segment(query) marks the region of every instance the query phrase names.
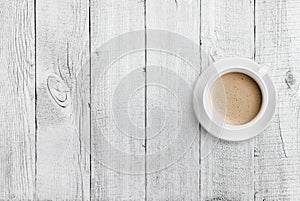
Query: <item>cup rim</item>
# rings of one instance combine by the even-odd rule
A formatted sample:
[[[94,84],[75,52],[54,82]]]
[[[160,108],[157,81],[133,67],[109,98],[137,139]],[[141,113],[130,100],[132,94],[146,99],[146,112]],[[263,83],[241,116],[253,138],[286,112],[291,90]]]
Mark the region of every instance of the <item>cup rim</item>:
[[[236,130],[237,130],[249,127],[256,123],[262,116],[266,109],[267,104],[268,100],[268,92],[266,88],[266,85],[264,81],[259,74],[248,68],[241,66],[230,66],[230,68],[226,68],[221,71],[209,81],[205,87],[204,92],[203,101],[205,105],[205,110],[211,120],[216,119],[211,116],[215,114],[212,110],[212,105],[211,107],[210,101],[209,92],[212,86],[217,79],[226,74],[231,73],[237,72],[238,73],[242,73],[252,78],[259,87],[262,97],[262,102],[259,111],[254,118],[244,124],[236,125],[226,123],[224,119],[223,120],[223,126],[229,129]]]

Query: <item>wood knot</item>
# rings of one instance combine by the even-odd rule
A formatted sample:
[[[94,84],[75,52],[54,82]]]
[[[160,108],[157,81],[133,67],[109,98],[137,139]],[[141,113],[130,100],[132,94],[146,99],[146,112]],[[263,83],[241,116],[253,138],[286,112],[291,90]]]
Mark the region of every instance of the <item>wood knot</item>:
[[[50,94],[53,99],[60,107],[64,108],[68,105],[69,99],[69,91],[70,91],[66,84],[60,77],[54,75],[47,77],[47,87]]]
[[[260,156],[260,152],[259,148],[255,147],[254,150],[254,157],[259,157]]]
[[[294,76],[293,75],[290,70],[286,73],[286,76],[285,81],[289,88],[291,88],[291,86],[295,84],[296,81]]]

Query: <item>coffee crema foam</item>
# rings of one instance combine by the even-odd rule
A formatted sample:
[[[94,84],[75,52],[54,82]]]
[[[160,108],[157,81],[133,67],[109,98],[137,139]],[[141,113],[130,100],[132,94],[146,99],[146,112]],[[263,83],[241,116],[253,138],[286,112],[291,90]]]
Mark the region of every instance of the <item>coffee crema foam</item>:
[[[245,124],[249,122],[256,117],[260,110],[262,103],[262,94],[260,88],[256,82],[252,78],[245,74],[237,72],[231,72],[223,75],[214,82],[211,88],[210,93],[211,104],[215,113],[222,118],[223,118],[225,123],[233,125],[241,125]]]

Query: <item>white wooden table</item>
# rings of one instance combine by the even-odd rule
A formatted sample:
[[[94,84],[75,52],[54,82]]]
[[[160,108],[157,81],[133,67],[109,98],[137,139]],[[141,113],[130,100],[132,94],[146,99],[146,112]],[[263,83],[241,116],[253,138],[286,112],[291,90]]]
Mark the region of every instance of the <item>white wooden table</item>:
[[[300,120],[299,116],[300,102],[299,82],[300,60],[300,2],[295,0],[101,0],[0,0],[0,92],[0,200],[157,200],[226,200],[230,201],[245,200],[300,200]],[[189,92],[201,71],[211,63],[211,56],[217,60],[224,57],[235,56],[250,58],[269,68],[278,91],[277,111],[269,127],[255,139],[237,143],[220,141],[205,133],[190,110],[191,102],[182,95]],[[181,58],[171,53],[191,48],[180,36],[185,37],[196,44],[195,55],[199,54],[199,65],[192,68]],[[150,42],[161,38],[161,44],[178,44],[168,52],[148,50]],[[101,52],[101,47],[111,47],[111,40],[130,31],[129,40],[121,37],[119,50],[116,45]],[[152,35],[150,29],[164,30],[176,33],[179,37]],[[100,61],[112,58],[114,62],[104,68]],[[142,45],[141,49],[129,52],[121,52],[122,48],[133,50],[136,44]],[[187,135],[188,142],[177,140],[180,134]],[[93,62],[100,62],[100,68]],[[137,35],[131,32],[140,30]],[[188,141],[194,136],[192,144]]]

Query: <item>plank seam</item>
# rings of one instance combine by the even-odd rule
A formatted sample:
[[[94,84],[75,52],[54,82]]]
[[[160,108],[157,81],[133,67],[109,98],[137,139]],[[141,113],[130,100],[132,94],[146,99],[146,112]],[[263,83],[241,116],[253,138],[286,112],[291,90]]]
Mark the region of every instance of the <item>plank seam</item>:
[[[253,4],[254,9],[253,7],[254,12],[253,10],[254,19],[253,24],[254,22],[253,26],[254,28],[253,32],[254,40],[254,53],[253,58],[255,62],[256,58],[256,0],[254,0],[253,2],[254,6]]]
[[[92,88],[91,90],[92,84],[92,72],[91,53],[91,0],[89,0],[88,16],[89,30],[89,65],[90,75],[89,90],[90,100],[89,107],[90,125],[90,129],[89,127],[90,134],[89,151],[89,166],[90,164],[89,171],[89,177],[90,175],[89,182],[89,200],[91,201],[92,199],[92,115],[91,111],[92,99]]]
[[[34,195],[33,199],[36,200],[37,200],[37,131],[38,127],[37,122],[37,39],[36,35],[37,31],[36,21],[37,23],[36,6],[36,0],[34,0],[34,54],[35,72],[35,79],[35,99],[34,97],[35,103],[34,109],[35,121],[35,145],[34,150],[35,148],[34,171]]]
[[[144,0],[144,38],[144,44],[145,48],[144,52],[145,64],[144,70],[145,74],[145,99],[144,103],[145,117],[145,143],[144,147],[145,149],[145,158],[144,156],[145,166],[145,201],[147,201],[147,20],[146,18],[147,16],[146,8],[147,9],[146,3],[148,2],[145,0]]]
[[[202,185],[201,178],[201,125],[200,123],[198,124],[199,134],[200,134],[198,144],[199,144],[199,148],[198,153],[199,151],[199,162],[198,160],[199,168],[198,173],[199,177],[198,179],[199,185],[198,183],[199,187],[198,186],[199,191],[198,196],[199,196],[199,200],[201,200],[201,183]],[[200,65],[202,62],[202,36],[201,38],[202,30],[202,22],[201,24],[202,16],[201,12],[202,10],[202,0],[200,0],[199,11],[200,9],[200,18],[199,23],[200,21],[199,32],[199,43],[200,61]],[[202,67],[200,67],[200,71],[199,75],[200,75],[202,71]]]
[[[253,18],[254,16],[253,23],[253,28],[254,26],[253,33],[253,38],[254,36],[253,41],[254,46],[253,49],[254,49],[253,56],[253,60],[256,61],[256,48],[257,50],[256,45],[257,45],[256,38],[257,31],[256,30],[256,0],[254,0],[253,3]],[[252,170],[253,178],[253,200],[255,201],[256,199],[256,193],[257,195],[255,187],[256,185],[254,177],[255,177],[255,164],[254,160],[255,154],[255,145],[254,143],[253,152],[253,166],[254,166]]]

